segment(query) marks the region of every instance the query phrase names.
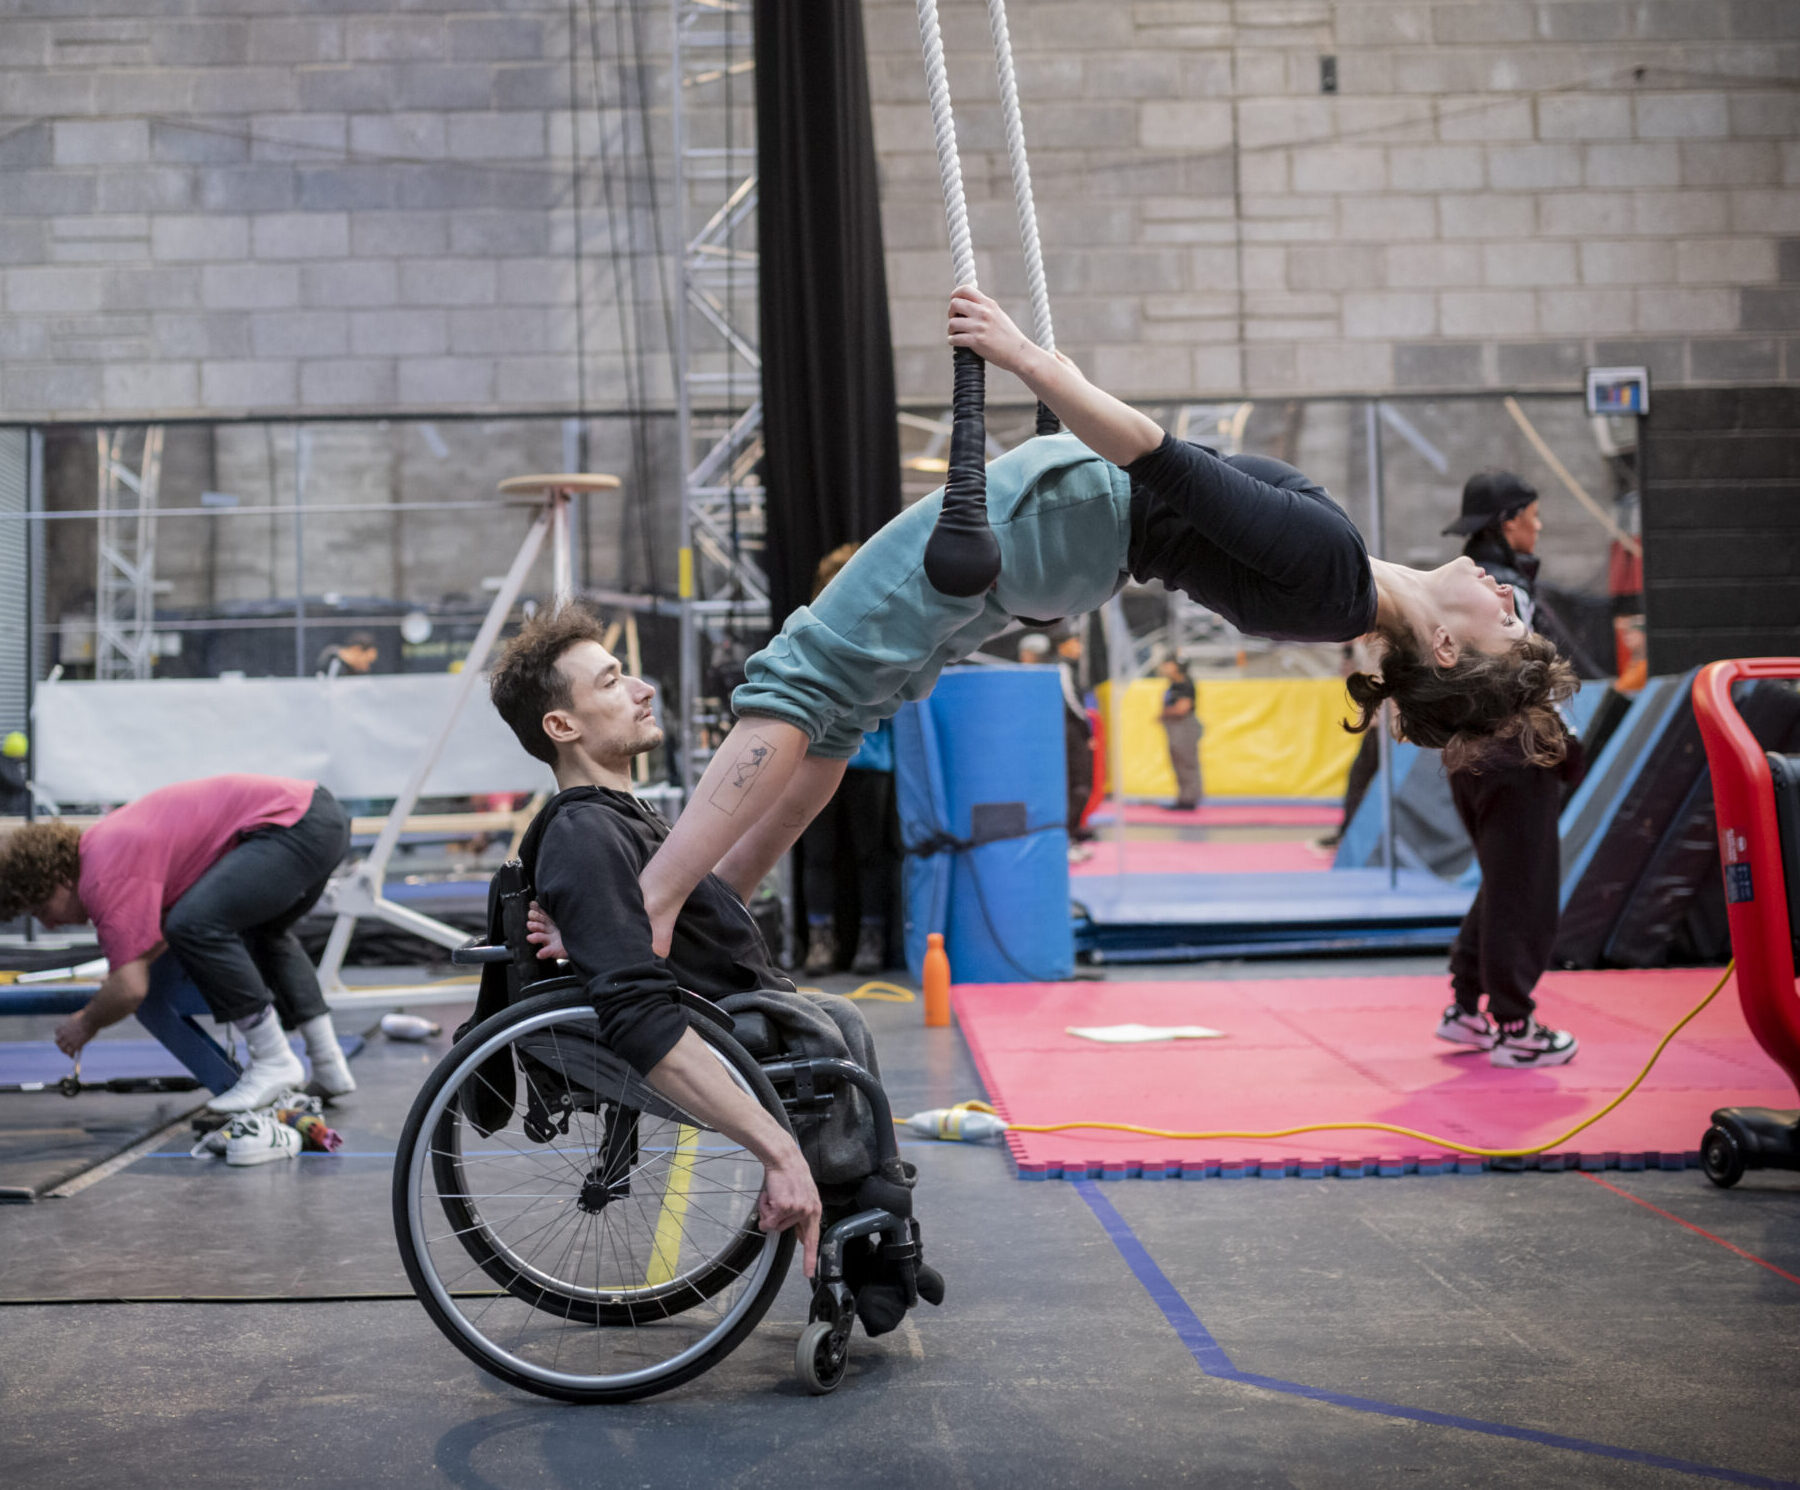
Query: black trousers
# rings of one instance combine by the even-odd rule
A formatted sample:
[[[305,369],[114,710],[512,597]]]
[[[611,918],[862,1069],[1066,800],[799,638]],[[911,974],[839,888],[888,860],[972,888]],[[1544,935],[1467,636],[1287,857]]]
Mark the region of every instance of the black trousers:
[[[809,923],[835,919],[841,887],[853,879],[860,922],[886,922],[890,908],[895,860],[889,825],[893,810],[894,778],[892,772],[847,769],[834,796],[803,833],[803,894]]]
[[[1558,831],[1563,775],[1558,769],[1508,763],[1451,776],[1452,795],[1459,815],[1473,842],[1482,877],[1480,888],[1450,952],[1450,976],[1457,1006],[1475,1013],[1485,992],[1490,1016],[1500,1024],[1528,1018],[1536,1006],[1531,992],[1551,960],[1559,916],[1560,849]]]
[[[292,928],[317,902],[349,846],[351,824],[341,805],[321,786],[304,816],[290,827],[269,827],[249,833],[217,860],[167,912],[162,926],[166,943],[196,985],[215,1017],[223,1021],[247,1019],[273,1004],[284,1028],[292,1029],[327,1010],[314,969]]]
[[[1342,818],[1336,832],[1336,838],[1341,839],[1360,807],[1379,769],[1379,740],[1376,732],[1382,727],[1379,723],[1374,727],[1362,733],[1357,754],[1354,758],[1347,779]]]
[[[1085,714],[1079,718],[1066,707],[1063,712],[1064,724],[1067,792],[1067,825],[1071,838],[1090,839],[1095,836],[1092,831],[1082,826],[1082,815],[1092,794],[1094,771],[1091,729]]]

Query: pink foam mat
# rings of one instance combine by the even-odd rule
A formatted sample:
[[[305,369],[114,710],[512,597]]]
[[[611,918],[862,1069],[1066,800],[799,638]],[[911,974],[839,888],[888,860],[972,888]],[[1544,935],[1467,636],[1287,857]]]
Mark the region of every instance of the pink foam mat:
[[[1124,805],[1125,821],[1128,825],[1234,826],[1270,825],[1335,828],[1343,816],[1338,804],[1297,802],[1245,803],[1223,801],[1204,803],[1195,809],[1177,810],[1165,805],[1129,802]],[[1087,820],[1091,826],[1114,821],[1111,802],[1103,802]]]
[[[1315,849],[1305,840],[1256,842],[1172,841],[1128,841],[1121,856],[1119,844],[1104,841],[1090,844],[1091,858],[1069,866],[1074,876],[1108,875],[1123,872],[1137,874],[1162,873],[1250,873],[1330,870],[1332,854]]]
[[[1551,1141],[1616,1095],[1637,1073],[1663,1034],[1713,986],[1717,969],[1552,973],[1539,987],[1539,1017],[1578,1036],[1582,1047],[1570,1065],[1542,1070],[1496,1069],[1481,1052],[1461,1053],[1432,1034],[1449,994],[1439,976],[962,986],[952,990],[956,1015],[996,1108],[1011,1121],[1036,1124],[1091,1118],[1173,1130],[1268,1130],[1322,1122],[1383,1121],[1444,1139],[1437,1144],[1367,1129],[1269,1139],[1172,1140],[1098,1130],[1006,1135],[1022,1178],[1375,1175],[1523,1168],[1684,1167],[1693,1163],[1712,1110],[1725,1105],[1795,1106],[1795,1090],[1746,1029],[1733,984],[1675,1039],[1641,1088],[1617,1110],[1540,1158],[1493,1162],[1458,1154],[1456,1145],[1519,1149]],[[1226,1032],[1223,1039],[1104,1046],[1067,1034],[1068,1026],[1205,1025]]]

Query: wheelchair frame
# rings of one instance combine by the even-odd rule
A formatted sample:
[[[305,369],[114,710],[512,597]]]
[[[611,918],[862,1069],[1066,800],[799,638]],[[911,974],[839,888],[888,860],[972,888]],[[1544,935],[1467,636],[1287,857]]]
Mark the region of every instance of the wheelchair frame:
[[[911,1217],[877,1206],[858,1210],[822,1228],[808,1321],[796,1343],[795,1370],[800,1382],[814,1395],[832,1392],[846,1375],[856,1299],[845,1277],[846,1248],[860,1239],[870,1238],[885,1262],[915,1265],[899,1270],[907,1282],[906,1308],[917,1305],[916,1266],[921,1256],[918,1227]],[[704,997],[680,989],[680,1001],[691,1017],[711,1024],[709,1043],[729,1046],[766,1079],[784,1116],[823,1112],[849,1088],[862,1092],[875,1123],[876,1173],[892,1183],[908,1185],[899,1155],[891,1108],[880,1082],[865,1069],[845,1059],[762,1054],[777,1045],[767,1020],[758,1012],[736,1017]],[[665,1390],[699,1373],[677,1369],[686,1356],[670,1364],[665,1374],[602,1392],[585,1393],[531,1380],[497,1366],[465,1332],[454,1327],[428,1304],[434,1319],[460,1348],[491,1371],[541,1394],[582,1401],[627,1400]],[[452,961],[461,965],[511,963],[519,975],[509,1014],[526,998],[580,988],[581,979],[564,973],[525,982],[525,975],[541,969],[533,948],[470,943],[452,952]],[[396,1159],[396,1225],[404,1232],[410,1224],[409,1176],[415,1167],[413,1153],[404,1150]],[[433,1091],[428,1082],[407,1125],[413,1142],[433,1143],[420,1115]],[[453,1048],[443,1065],[468,1053],[464,1038]],[[791,1247],[779,1249],[776,1264],[784,1274]],[[542,1299],[564,1297],[541,1291],[537,1307],[550,1308]],[[412,1237],[402,1235],[402,1249],[410,1258]],[[416,1275],[413,1281],[424,1303],[425,1289]],[[720,1356],[737,1346],[733,1337]]]

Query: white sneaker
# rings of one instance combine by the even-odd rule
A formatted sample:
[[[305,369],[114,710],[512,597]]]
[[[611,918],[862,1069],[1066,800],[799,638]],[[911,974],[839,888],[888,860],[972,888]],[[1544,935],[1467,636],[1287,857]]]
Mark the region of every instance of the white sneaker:
[[[249,1166],[298,1156],[302,1147],[301,1135],[293,1128],[263,1112],[249,1112],[234,1120],[229,1129],[225,1150],[225,1162],[232,1166]]]
[[[306,1078],[304,1066],[284,1043],[279,1056],[268,1060],[252,1060],[233,1087],[209,1100],[206,1106],[214,1112],[245,1112],[268,1105],[284,1089],[301,1087]]]
[[[1437,1038],[1475,1050],[1490,1051],[1496,1043],[1497,1032],[1486,1014],[1481,1012],[1468,1013],[1454,1003],[1445,1009],[1436,1032]]]
[[[1545,1028],[1533,1018],[1527,1018],[1522,1028],[1512,1030],[1500,1029],[1490,1055],[1490,1063],[1497,1067],[1519,1068],[1555,1066],[1568,1063],[1578,1051],[1578,1041],[1571,1033]]]
[[[327,1099],[333,1099],[353,1092],[358,1088],[341,1048],[334,1045],[328,1052],[309,1053],[312,1066],[312,1079],[307,1083],[306,1091]]]

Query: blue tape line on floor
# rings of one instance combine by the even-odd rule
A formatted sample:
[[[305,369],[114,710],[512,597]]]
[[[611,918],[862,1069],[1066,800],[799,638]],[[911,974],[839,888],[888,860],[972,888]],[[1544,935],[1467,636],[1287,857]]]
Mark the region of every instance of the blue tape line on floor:
[[[1132,1229],[1093,1180],[1081,1179],[1072,1182],[1132,1271],[1207,1376],[1366,1413],[1495,1436],[1767,1490],[1800,1490],[1799,1483],[1561,1435],[1375,1400],[1240,1371],[1157,1264]]]

